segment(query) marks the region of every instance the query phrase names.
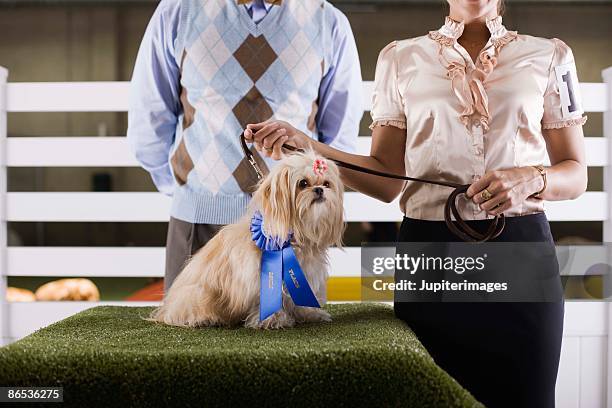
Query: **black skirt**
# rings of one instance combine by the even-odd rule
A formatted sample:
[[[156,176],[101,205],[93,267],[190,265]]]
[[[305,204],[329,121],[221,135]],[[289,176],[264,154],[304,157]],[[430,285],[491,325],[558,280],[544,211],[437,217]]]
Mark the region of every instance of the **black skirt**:
[[[562,301],[545,303],[395,303],[395,315],[407,323],[430,353],[436,362],[487,407],[542,408],[555,407],[555,386],[559,363],[563,326],[564,305]],[[504,232],[494,241],[501,242],[553,242],[547,218],[543,213],[524,216],[507,218]],[[442,221],[428,221],[404,218],[397,241],[404,242],[453,242],[458,241]],[[470,221],[470,226],[484,231],[489,221]]]

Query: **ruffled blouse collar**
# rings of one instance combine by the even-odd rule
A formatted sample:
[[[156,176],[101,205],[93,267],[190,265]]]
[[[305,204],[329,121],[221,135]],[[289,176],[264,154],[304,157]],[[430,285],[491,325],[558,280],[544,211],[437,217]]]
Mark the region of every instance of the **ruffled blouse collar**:
[[[429,33],[431,38],[445,45],[451,46],[460,38],[463,33],[465,26],[464,22],[456,21],[447,16],[444,24],[440,29]],[[503,20],[501,16],[495,16],[497,17],[487,19],[485,24],[489,31],[491,36],[491,41],[497,48],[504,45],[516,38],[517,34],[515,31],[508,31],[503,24]]]
[[[447,70],[447,76],[450,80],[452,89],[464,109],[459,116],[461,120],[469,129],[475,122],[486,131],[491,118],[485,84],[486,80],[496,67],[500,51],[503,47],[517,38],[517,32],[507,30],[503,25],[501,16],[486,20],[486,25],[490,33],[490,38],[486,46],[480,53],[475,64],[465,49],[458,45],[457,41],[463,33],[465,26],[463,22],[459,22],[447,17],[444,25],[438,31],[430,31],[429,37],[440,44],[438,55],[440,61]],[[446,56],[445,50],[451,50],[461,56],[462,62]]]

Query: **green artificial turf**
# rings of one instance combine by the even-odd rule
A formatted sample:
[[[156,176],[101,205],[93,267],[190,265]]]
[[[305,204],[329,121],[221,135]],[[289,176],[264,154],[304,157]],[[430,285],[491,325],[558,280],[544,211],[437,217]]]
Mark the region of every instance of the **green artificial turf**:
[[[0,386],[64,386],[64,406],[139,406],[298,407],[470,407],[481,406],[473,397],[435,363],[408,327],[395,318],[390,307],[378,304],[339,304],[326,307],[334,319],[333,323],[303,325],[293,329],[269,331],[211,328],[193,329],[170,327],[143,320],[152,309],[144,307],[97,307],[58,322],[0,350]]]

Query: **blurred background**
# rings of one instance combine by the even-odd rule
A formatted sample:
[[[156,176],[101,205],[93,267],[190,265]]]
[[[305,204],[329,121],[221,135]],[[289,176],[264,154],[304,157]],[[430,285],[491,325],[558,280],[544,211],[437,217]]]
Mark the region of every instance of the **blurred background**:
[[[91,1],[84,0],[46,1],[0,1],[0,65],[9,69],[9,81],[129,81],[141,37],[158,2],[153,0]],[[507,0],[507,10],[503,20],[507,28],[536,36],[561,38],[573,48],[581,82],[601,82],[601,70],[612,65],[612,1],[545,1]],[[360,54],[363,80],[373,80],[376,60],[379,50],[392,40],[422,35],[442,25],[447,9],[443,0],[409,1],[338,0],[332,2],[348,16],[354,32]],[[13,223],[9,224],[9,246],[164,246],[167,227],[165,223]],[[8,168],[8,191],[155,191],[147,172],[136,168]],[[8,113],[8,137],[59,136],[124,136],[127,128],[127,115],[123,113]],[[552,227],[556,241],[564,243],[587,242],[602,242],[602,222],[553,222]],[[153,281],[143,278],[124,279],[94,278],[104,301],[138,297],[141,289],[150,285]],[[344,240],[348,246],[359,246],[362,241],[377,241],[392,234],[399,227],[392,223],[349,223]],[[10,277],[8,285],[33,289],[54,277],[30,278]],[[601,114],[591,114],[585,129],[586,136],[599,137],[603,134]],[[602,191],[602,168],[589,168],[589,191]],[[360,135],[369,135],[369,113],[363,117]],[[589,297],[582,291],[572,291],[568,281],[568,297]],[[350,297],[337,287],[337,301]]]

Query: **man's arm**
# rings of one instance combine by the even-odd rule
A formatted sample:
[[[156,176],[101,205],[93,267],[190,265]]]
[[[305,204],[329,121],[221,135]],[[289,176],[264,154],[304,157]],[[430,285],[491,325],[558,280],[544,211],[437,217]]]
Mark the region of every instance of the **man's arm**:
[[[359,59],[355,40],[348,20],[344,14],[334,7],[330,5],[335,22],[332,27],[332,56],[330,68],[322,80],[319,93],[319,110],[316,118],[320,141],[341,150],[351,152],[355,151],[360,122],[363,115],[362,92],[362,79]]]
[[[179,100],[179,69],[174,53],[174,42],[177,32],[180,9],[180,0],[162,0],[150,21],[142,40],[136,61],[131,82],[127,137],[132,151],[138,161],[150,174],[158,190],[168,195],[173,193],[174,182],[168,159],[169,153],[174,140],[176,127],[181,108]]]

